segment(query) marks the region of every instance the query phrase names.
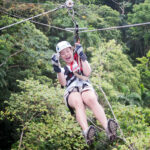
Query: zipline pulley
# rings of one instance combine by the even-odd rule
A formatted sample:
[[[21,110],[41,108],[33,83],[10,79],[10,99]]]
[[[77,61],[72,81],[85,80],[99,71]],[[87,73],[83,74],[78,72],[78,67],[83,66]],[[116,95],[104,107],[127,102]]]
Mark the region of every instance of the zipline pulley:
[[[65,4],[68,9],[72,9],[74,5],[74,2],[71,0],[67,0],[65,3]]]
[[[74,43],[78,42],[79,44],[79,27],[76,21],[74,16],[75,12],[73,8],[74,4],[75,3],[71,0],[67,0],[65,3],[67,9],[68,7],[68,13],[71,17],[74,24],[74,35],[75,33],[74,39]]]

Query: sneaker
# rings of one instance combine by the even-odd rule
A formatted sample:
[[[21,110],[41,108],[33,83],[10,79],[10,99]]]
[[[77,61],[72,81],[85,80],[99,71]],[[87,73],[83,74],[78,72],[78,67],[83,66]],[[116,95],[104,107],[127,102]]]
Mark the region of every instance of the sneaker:
[[[118,125],[113,119],[109,119],[108,121],[107,130],[106,128],[106,133],[108,137],[108,138],[110,141],[114,141],[116,139],[117,135],[117,131]]]
[[[88,130],[84,133],[83,134],[85,138],[86,144],[91,145],[94,139],[95,133],[96,135],[96,130],[94,126],[90,125],[92,126],[89,126]]]

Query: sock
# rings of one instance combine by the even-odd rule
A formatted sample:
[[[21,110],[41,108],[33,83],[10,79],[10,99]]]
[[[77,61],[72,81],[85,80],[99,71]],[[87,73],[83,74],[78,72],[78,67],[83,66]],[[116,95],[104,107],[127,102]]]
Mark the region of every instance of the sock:
[[[86,130],[83,130],[83,134],[86,135],[88,131],[88,127]]]

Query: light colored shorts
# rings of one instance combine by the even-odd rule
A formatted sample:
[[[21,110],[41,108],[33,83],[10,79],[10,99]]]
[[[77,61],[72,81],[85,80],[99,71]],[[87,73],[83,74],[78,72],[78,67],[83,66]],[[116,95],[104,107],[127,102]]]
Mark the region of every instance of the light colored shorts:
[[[88,83],[83,83],[82,86],[75,86],[68,89],[70,90],[66,90],[64,96],[64,101],[66,105],[69,109],[72,115],[74,114],[74,112],[73,108],[69,106],[68,100],[69,96],[72,92],[77,92],[81,93],[87,90],[91,90],[91,91],[95,92],[95,91],[92,86],[93,85],[91,85]]]

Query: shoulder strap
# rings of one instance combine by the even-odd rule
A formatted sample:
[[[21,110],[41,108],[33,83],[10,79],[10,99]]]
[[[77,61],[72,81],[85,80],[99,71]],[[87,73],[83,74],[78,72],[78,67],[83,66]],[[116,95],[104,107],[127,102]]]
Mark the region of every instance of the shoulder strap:
[[[67,81],[71,79],[74,74],[73,73],[72,71],[71,73],[67,66],[64,67],[65,72],[63,73],[68,77],[66,79]]]
[[[81,73],[83,71],[81,61],[77,53],[77,51],[74,55],[74,59],[80,67]]]
[[[67,75],[69,72],[69,70],[67,66],[65,66],[64,69],[65,70],[64,74]]]

